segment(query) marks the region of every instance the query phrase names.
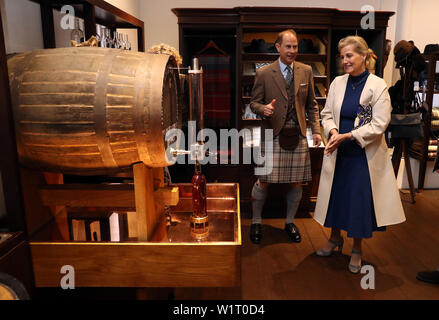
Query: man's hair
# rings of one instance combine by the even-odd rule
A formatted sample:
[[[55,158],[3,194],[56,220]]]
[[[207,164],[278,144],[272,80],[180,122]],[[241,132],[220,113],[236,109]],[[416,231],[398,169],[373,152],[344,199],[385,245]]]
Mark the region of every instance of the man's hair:
[[[280,46],[282,44],[283,36],[288,33],[289,33],[295,36],[296,40],[297,39],[297,35],[295,31],[292,29],[286,29],[288,30],[281,31],[278,35],[276,42],[277,44],[278,42]]]

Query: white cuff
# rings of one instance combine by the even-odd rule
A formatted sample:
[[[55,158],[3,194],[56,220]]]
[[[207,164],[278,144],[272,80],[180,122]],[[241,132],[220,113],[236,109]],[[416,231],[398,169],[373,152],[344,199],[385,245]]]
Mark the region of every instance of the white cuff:
[[[365,142],[363,138],[359,135],[357,130],[352,130],[354,131],[351,131],[352,136],[353,136],[359,145],[363,148],[364,148],[366,143]]]

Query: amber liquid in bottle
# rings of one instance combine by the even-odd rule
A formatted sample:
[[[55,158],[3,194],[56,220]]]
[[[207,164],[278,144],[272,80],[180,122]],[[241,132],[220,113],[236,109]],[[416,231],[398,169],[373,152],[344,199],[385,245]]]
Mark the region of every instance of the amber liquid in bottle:
[[[207,217],[206,202],[206,180],[205,176],[201,173],[201,165],[197,162],[195,169],[195,173],[192,179],[192,187],[193,209],[193,217],[200,218]]]

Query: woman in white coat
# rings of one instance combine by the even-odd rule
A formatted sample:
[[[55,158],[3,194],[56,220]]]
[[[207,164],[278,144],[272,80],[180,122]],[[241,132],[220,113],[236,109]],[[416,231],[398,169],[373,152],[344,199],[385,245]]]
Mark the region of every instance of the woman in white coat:
[[[385,231],[385,226],[404,222],[405,218],[390,158],[384,136],[385,131],[390,121],[391,113],[391,103],[385,81],[369,72],[366,66],[371,54],[364,39],[358,36],[350,36],[340,40],[338,47],[346,74],[335,78],[330,87],[325,107],[321,113],[322,123],[328,142],[326,146],[319,187],[314,219],[326,227],[332,228],[330,238],[326,246],[316,253],[320,256],[330,256],[337,247],[340,253],[344,242],[340,230],[346,231],[348,237],[355,238],[349,266],[350,272],[357,273],[361,270],[361,243],[363,238],[371,238],[374,231]]]

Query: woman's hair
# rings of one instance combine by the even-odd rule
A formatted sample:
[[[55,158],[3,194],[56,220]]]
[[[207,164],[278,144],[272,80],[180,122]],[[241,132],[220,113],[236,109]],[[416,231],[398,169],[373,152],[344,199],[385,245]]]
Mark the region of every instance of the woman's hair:
[[[339,52],[345,47],[351,44],[353,49],[356,53],[360,54],[364,54],[366,55],[366,59],[365,60],[366,66],[368,66],[374,54],[373,50],[369,48],[366,41],[360,36],[348,36],[346,37],[341,39],[338,44],[338,48]]]

